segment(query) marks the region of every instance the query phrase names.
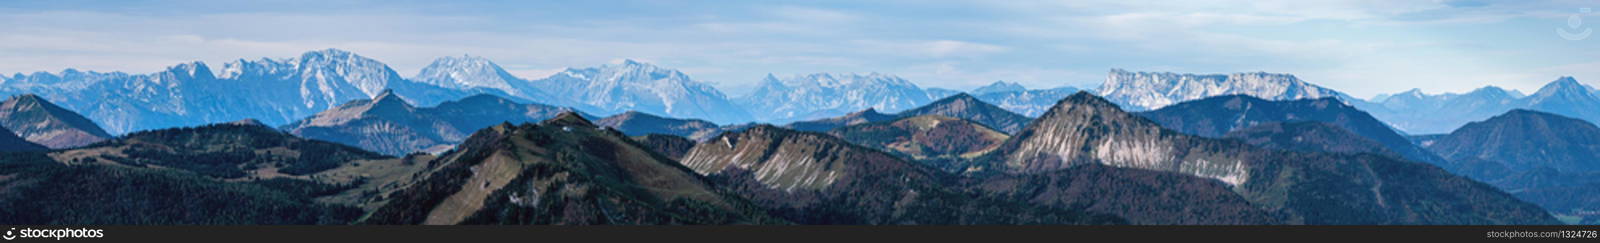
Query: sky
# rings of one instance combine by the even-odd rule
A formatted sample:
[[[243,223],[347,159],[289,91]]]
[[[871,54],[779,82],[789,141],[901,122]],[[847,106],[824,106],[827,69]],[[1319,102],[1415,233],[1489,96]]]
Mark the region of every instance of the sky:
[[[1579,33],[1600,26],[1600,11],[1599,1],[1363,1],[1174,1],[1152,2],[1120,0],[1040,1],[651,1],[342,1],[338,0],[238,1],[10,1],[0,1],[0,73],[57,72],[65,68],[150,74],[181,62],[204,61],[215,68],[230,60],[293,57],[307,51],[336,47],[382,61],[409,78],[437,57],[466,54],[487,57],[517,76],[535,80],[569,67],[591,67],[630,58],[682,71],[697,80],[713,84],[731,95],[744,94],[768,73],[785,76],[822,72],[889,73],[923,86],[968,90],[1000,79],[1032,88],[1097,87],[1111,69],[1189,73],[1273,72],[1293,74],[1304,80],[1361,97],[1420,88],[1427,93],[1463,92],[1490,84],[1529,92],[1561,76],[1572,76],[1589,85],[1600,84],[1600,37],[1565,38],[1557,32]]]

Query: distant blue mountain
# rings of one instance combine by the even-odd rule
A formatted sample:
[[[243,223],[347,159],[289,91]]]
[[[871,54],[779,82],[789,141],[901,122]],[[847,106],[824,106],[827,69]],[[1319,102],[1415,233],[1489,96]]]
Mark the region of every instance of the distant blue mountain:
[[[926,104],[934,99],[925,90],[910,82],[897,76],[877,73],[863,74],[840,74],[818,73],[780,78],[769,74],[756,88],[751,94],[737,99],[738,103],[753,113],[757,121],[777,123],[833,117],[870,108],[885,112],[897,112]]]
[[[1029,90],[994,92],[976,94],[975,98],[1015,113],[1030,117],[1036,117],[1042,114],[1057,103],[1060,100],[1080,91],[1079,89],[1071,87],[1058,87],[1060,88]]]
[[[56,73],[41,72],[0,76],[0,95],[36,94],[100,123],[112,135],[142,130],[201,125],[254,118],[272,127],[287,124],[351,101],[375,98],[382,90],[391,90],[394,95],[417,105],[430,106],[479,94],[491,94],[520,102],[572,107],[589,113],[610,114],[633,110],[707,119],[719,122],[739,122],[751,120],[750,116],[710,85],[690,80],[680,72],[631,61],[622,64],[580,69],[571,69],[545,79],[527,80],[515,77],[486,59],[472,56],[439,58],[412,79],[404,78],[381,62],[339,49],[324,49],[305,53],[296,58],[236,60],[215,68],[200,62],[182,63],[151,74],[105,73],[69,69]]]
[[[1226,95],[1184,102],[1164,107],[1157,110],[1135,113],[1173,130],[1199,136],[1217,138],[1234,131],[1268,123],[1313,121],[1325,123],[1348,131],[1382,145],[1387,150],[1400,154],[1402,159],[1437,164],[1446,163],[1443,158],[1413,143],[1410,139],[1397,133],[1393,129],[1366,113],[1335,98],[1289,100],[1273,101],[1242,95]]]
[[[1600,93],[1570,77],[1562,77],[1547,84],[1533,94],[1527,95],[1493,86],[1483,87],[1464,94],[1440,94],[1434,95],[1424,94],[1416,89],[1398,94],[1377,97],[1369,104],[1354,104],[1378,118],[1401,130],[1414,134],[1433,134],[1450,132],[1470,122],[1484,120],[1514,109],[1527,109],[1548,112],[1572,117],[1594,122],[1600,122]]]
[[[1020,84],[1012,82],[997,81],[990,84],[975,89],[970,92],[970,94],[978,95],[1001,92],[1015,92],[1026,91],[1027,89]]]

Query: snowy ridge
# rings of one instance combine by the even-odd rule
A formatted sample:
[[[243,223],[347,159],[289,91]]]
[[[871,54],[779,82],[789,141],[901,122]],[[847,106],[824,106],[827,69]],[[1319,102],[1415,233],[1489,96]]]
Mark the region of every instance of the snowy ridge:
[[[581,69],[570,68],[535,83],[549,93],[558,94],[602,110],[593,113],[608,114],[619,113],[630,110],[680,117],[700,118],[720,123],[748,122],[749,116],[741,107],[735,105],[720,91],[708,84],[696,81],[681,72],[631,60],[626,60],[621,63]]]
[[[1343,96],[1339,92],[1308,83],[1288,74],[1275,74],[1266,72],[1203,75],[1170,73],[1130,72],[1119,69],[1113,69],[1097,94],[1132,111],[1155,109],[1184,101],[1229,94],[1243,94],[1271,100],[1305,99]]]

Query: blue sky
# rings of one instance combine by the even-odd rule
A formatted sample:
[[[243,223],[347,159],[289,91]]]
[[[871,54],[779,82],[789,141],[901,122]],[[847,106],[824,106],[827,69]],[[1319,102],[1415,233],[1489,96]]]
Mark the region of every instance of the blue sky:
[[[997,80],[1016,81],[1032,88],[1097,86],[1111,69],[1200,73],[1263,72],[1292,73],[1306,80],[1363,97],[1421,87],[1427,93],[1460,92],[1490,84],[1529,92],[1560,76],[1573,76],[1588,84],[1600,84],[1600,36],[1570,41],[1556,34],[1575,13],[1585,22],[1574,30],[1600,27],[1600,12],[1580,13],[1579,8],[1600,8],[1596,1],[1002,1],[352,1],[321,0],[254,2],[206,1],[0,1],[0,73],[56,71],[66,68],[149,73],[177,63],[198,60],[214,65],[238,58],[291,57],[313,49],[341,48],[383,61],[405,76],[412,76],[435,57],[468,54],[487,57],[521,77],[537,79],[566,67],[586,67],[632,58],[679,70],[737,95],[771,72],[781,76],[819,72],[875,72],[895,74],[926,87],[969,89]]]

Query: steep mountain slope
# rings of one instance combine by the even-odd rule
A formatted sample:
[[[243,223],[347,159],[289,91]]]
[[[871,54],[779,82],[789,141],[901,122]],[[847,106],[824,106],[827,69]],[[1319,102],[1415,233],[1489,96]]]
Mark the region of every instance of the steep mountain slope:
[[[1593,162],[1600,159],[1600,128],[1586,121],[1544,112],[1517,109],[1484,121],[1471,123],[1437,140],[1429,147],[1452,161],[1445,167],[1455,172],[1489,182],[1528,201],[1536,203],[1556,214],[1582,216],[1600,208],[1594,204],[1600,196],[1600,180],[1593,179],[1600,174],[1600,167]]]
[[[217,178],[271,177],[281,175],[305,175],[335,168],[350,161],[383,159],[389,157],[348,146],[321,141],[299,138],[259,124],[237,123],[224,123],[188,128],[178,128],[146,131],[131,134],[91,146],[70,150],[52,152],[50,156],[57,160],[69,162],[113,162],[125,165],[182,169]]]
[[[814,120],[794,122],[784,126],[787,128],[801,131],[820,132],[825,132],[836,128],[853,125],[884,121],[896,119],[895,115],[879,113],[875,108],[867,108],[866,110],[850,113],[843,116]]]
[[[729,130],[737,130],[741,126],[730,126],[724,127],[708,121],[695,119],[683,119],[667,118],[634,111],[624,113],[611,116],[595,121],[597,125],[616,129],[630,136],[641,136],[651,134],[663,134],[684,137],[699,141],[707,139]]]
[[[852,143],[899,155],[946,171],[961,169],[961,164],[955,164],[950,161],[959,161],[976,157],[994,149],[1010,137],[1006,134],[983,125],[966,120],[938,115],[922,115],[887,121],[853,125],[830,130],[828,134],[841,138]]]
[[[1030,121],[1030,118],[1016,114],[983,102],[970,95],[963,93],[959,93],[918,107],[894,114],[885,114],[879,113],[873,108],[836,117],[805,121],[791,123],[784,127],[804,131],[825,132],[839,127],[925,115],[938,115],[962,119],[979,123],[1004,132],[1009,133],[1019,130]]]
[[[388,203],[371,214],[364,223],[386,224],[700,224],[779,223],[742,199],[722,192],[691,171],[663,156],[641,147],[620,133],[598,127],[574,113],[564,113],[558,117],[535,124],[512,125],[504,124],[479,131],[458,149],[430,163],[439,163],[443,166],[414,186],[396,193]]]
[[[612,114],[630,110],[676,117],[690,117],[722,123],[748,122],[752,117],[743,108],[734,104],[724,94],[708,84],[696,81],[681,72],[627,59],[621,63],[581,69],[569,69],[533,83],[549,94],[555,94],[600,109],[591,113]]]
[[[1180,102],[1221,95],[1240,94],[1271,100],[1311,99],[1343,96],[1336,91],[1305,82],[1291,75],[1259,72],[1253,73],[1215,74],[1207,75],[1165,73],[1131,72],[1113,68],[1097,93],[1108,100],[1134,111],[1157,109]]]
[[[1298,224],[1553,224],[1558,222],[1537,206],[1519,200],[1488,185],[1455,175],[1430,165],[1368,154],[1346,155],[1268,150],[1231,140],[1217,140],[1190,136],[1161,128],[1156,123],[1123,111],[1107,101],[1086,93],[1079,93],[1067,98],[996,150],[988,165],[976,170],[1020,174],[1046,173],[1091,164],[1172,172],[1221,181],[1254,205],[1283,216],[1284,222]]]
[[[908,117],[924,115],[939,115],[958,118],[976,122],[1010,134],[1021,130],[1031,119],[1027,117],[1013,113],[999,107],[983,102],[972,96],[963,93],[938,100],[922,106],[895,114],[900,117]]]
[[[634,141],[638,143],[643,147],[674,160],[680,160],[691,149],[696,145],[695,141],[684,137],[661,134],[646,134],[648,135],[636,136],[631,137]]]
[[[371,100],[357,100],[294,123],[284,126],[284,130],[299,136],[351,145],[390,155],[402,155],[417,152],[437,153],[445,151],[467,138],[470,132],[504,122],[526,122],[549,118],[571,109],[534,104],[520,104],[492,95],[477,95],[459,100],[442,103],[435,107],[416,107],[392,92],[383,92]]]
[[[1316,121],[1329,123],[1381,144],[1386,148],[1402,155],[1405,159],[1436,164],[1446,162],[1443,158],[1413,143],[1367,113],[1333,98],[1271,101],[1243,95],[1226,95],[1185,102],[1138,114],[1176,131],[1212,138],[1219,137],[1231,131],[1269,122]]]
[[[13,132],[0,126],[0,152],[15,152],[38,151],[47,150],[50,148],[34,143],[30,142],[18,136]]]
[[[801,224],[1017,224],[1022,223],[1089,224],[1118,223],[1123,222],[1115,217],[1040,207],[1024,203],[977,196],[959,189],[957,176],[896,158],[888,154],[857,146],[829,135],[789,130],[767,125],[759,125],[739,132],[727,133],[697,146],[681,161],[684,165],[762,206],[777,215]]]
[[[90,120],[78,114],[53,104],[36,95],[23,95],[13,96],[0,103],[0,126],[29,141],[52,148],[70,148],[86,145],[107,139],[112,137]]]
[[[1015,113],[1031,117],[1037,117],[1046,111],[1058,101],[1071,95],[1078,92],[1078,89],[1070,87],[1061,87],[1052,89],[1032,90],[1009,92],[1000,92],[977,94],[976,97],[980,100],[1000,107]]]
[[[1262,148],[1306,152],[1326,152],[1350,154],[1367,153],[1388,156],[1396,158],[1404,157],[1388,149],[1381,144],[1332,124],[1313,121],[1293,121],[1289,122],[1271,122],[1234,130],[1221,137],[1237,139]]]
[[[1114,167],[1095,164],[1088,164],[1071,169],[1029,174],[1002,174],[969,179],[970,187],[991,195],[1052,207],[1084,207],[1089,212],[1110,214],[1125,218],[1132,224],[1151,225],[1259,225],[1284,223],[1279,216],[1253,204],[1234,192],[1225,184],[1218,181],[1168,172]]]
[[[301,83],[301,87],[316,88],[327,90],[357,91],[360,95],[336,95],[308,93],[301,92],[305,100],[317,100],[329,106],[342,103],[349,99],[340,99],[339,96],[376,97],[385,90],[391,90],[398,96],[426,105],[432,105],[446,100],[457,99],[466,95],[462,92],[442,89],[402,78],[399,74],[381,62],[346,51],[334,49],[328,49],[304,53],[298,61],[297,77],[290,77]]]
[[[887,112],[897,112],[927,103],[930,99],[928,94],[916,85],[897,76],[876,73],[864,74],[819,74],[799,75],[781,79],[769,74],[756,88],[751,94],[737,99],[748,110],[754,112],[756,120],[773,123],[779,123],[836,116],[869,108]]]
[[[1496,163],[1498,169],[1485,171],[1485,173],[1504,174],[1503,170],[1524,171],[1542,167],[1547,167],[1563,172],[1600,171],[1600,165],[1593,161],[1600,161],[1600,128],[1586,121],[1543,112],[1517,109],[1481,122],[1470,123],[1436,142],[1428,148],[1454,161],[1469,159],[1479,159]],[[1466,173],[1488,176],[1490,174]]]

